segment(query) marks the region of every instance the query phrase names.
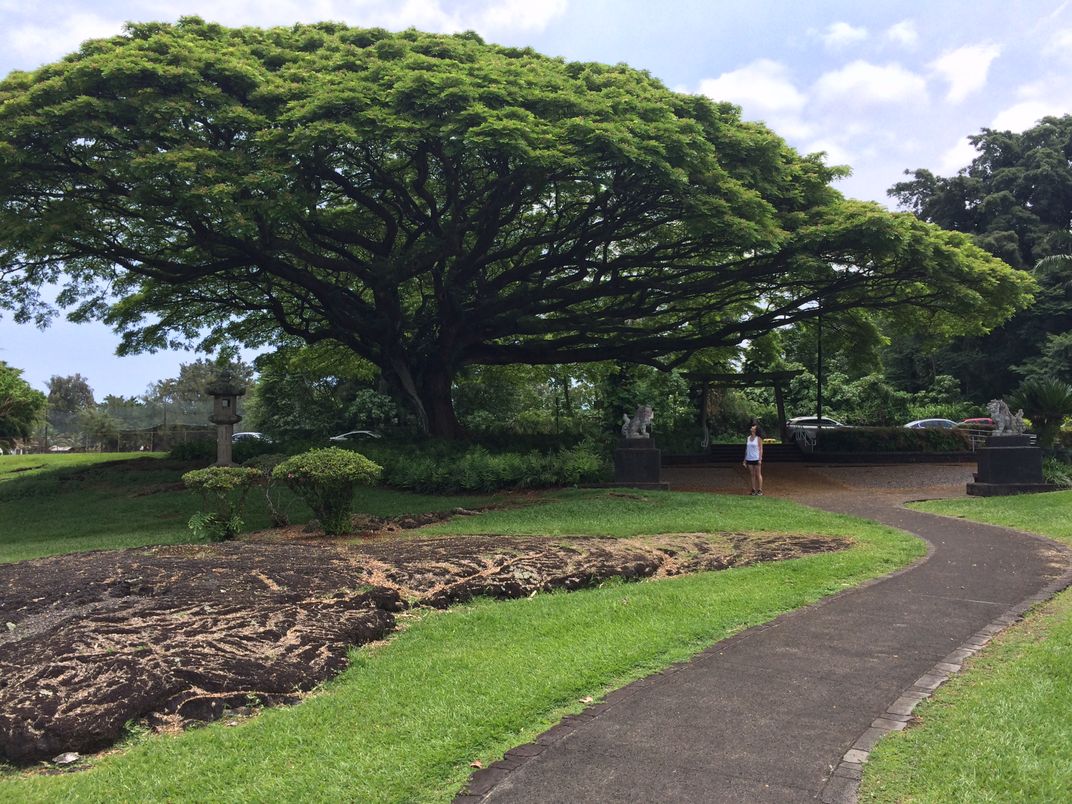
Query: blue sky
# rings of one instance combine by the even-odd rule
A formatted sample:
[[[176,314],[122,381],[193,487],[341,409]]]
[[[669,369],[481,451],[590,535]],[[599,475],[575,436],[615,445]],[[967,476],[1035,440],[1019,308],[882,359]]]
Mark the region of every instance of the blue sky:
[[[907,168],[925,167],[947,176],[967,164],[974,155],[965,137],[984,128],[1023,130],[1045,115],[1072,113],[1072,0],[903,0],[899,2],[756,0],[751,1],[649,0],[191,0],[118,0],[111,2],[0,0],[0,75],[15,69],[31,69],[72,51],[83,39],[117,34],[125,20],[172,20],[194,14],[229,25],[279,25],[329,19],[356,25],[448,31],[475,29],[489,41],[525,45],[572,60],[622,62],[647,70],[677,91],[705,94],[739,104],[747,118],[763,120],[801,152],[825,151],[829,162],[852,166],[853,175],[838,185],[846,195],[888,203],[885,193]],[[197,357],[187,352],[115,358],[116,337],[101,326],[57,323],[43,332],[13,323],[7,315],[0,319],[0,358],[17,367],[38,388],[53,374],[83,373],[98,394],[137,394],[152,381],[177,374],[178,364]]]

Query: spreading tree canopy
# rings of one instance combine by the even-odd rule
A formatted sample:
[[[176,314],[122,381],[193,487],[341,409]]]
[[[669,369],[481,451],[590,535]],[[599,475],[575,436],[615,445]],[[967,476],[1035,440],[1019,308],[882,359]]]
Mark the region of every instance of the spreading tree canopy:
[[[1024,304],[1031,281],[957,235],[874,205],[844,200],[829,184],[841,174],[816,156],[800,156],[762,125],[742,122],[736,107],[670,91],[648,74],[623,66],[566,62],[523,49],[487,45],[472,33],[453,36],[357,29],[335,24],[229,29],[188,17],[177,24],[131,24],[124,35],[85,43],[79,52],[34,72],[13,72],[0,86],[0,298],[23,321],[46,315],[37,288],[66,277],[60,303],[72,305],[74,318],[102,317],[125,334],[125,351],[159,348],[178,340],[269,342],[282,333],[313,343],[335,340],[378,366],[435,434],[456,435],[451,379],[465,364],[556,363],[615,359],[674,366],[702,347],[734,345],[758,333],[814,316],[820,297],[824,310],[908,308],[931,327],[975,328],[994,324]]]
[[[940,177],[926,170],[910,171],[908,180],[895,185],[889,193],[918,216],[943,227],[971,234],[980,246],[1014,266],[1032,270],[1039,286],[1035,303],[986,336],[960,338],[935,353],[937,368],[958,376],[969,395],[981,401],[1009,393],[1024,377],[1072,377],[1067,357],[1072,349],[1072,260],[1060,258],[1072,253],[1072,116],[1048,117],[1022,133],[985,129],[969,138],[979,153],[969,166],[951,177]],[[919,351],[910,343],[904,346],[913,353]]]

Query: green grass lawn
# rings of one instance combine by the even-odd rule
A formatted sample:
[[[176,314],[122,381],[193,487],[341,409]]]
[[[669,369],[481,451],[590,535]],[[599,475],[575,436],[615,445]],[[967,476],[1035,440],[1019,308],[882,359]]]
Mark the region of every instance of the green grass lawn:
[[[142,453],[108,454],[73,454],[0,456],[0,563],[78,551],[193,542],[193,536],[186,523],[199,506],[197,495],[181,487],[181,473],[191,467],[164,460],[164,456]],[[479,506],[498,498],[488,496],[430,496],[379,488],[358,490],[354,510],[378,516],[387,516]],[[249,497],[245,518],[249,530],[269,527],[268,510],[256,489]],[[312,516],[305,504],[283,491],[286,507],[295,523],[305,522]],[[131,458],[146,459],[133,465],[123,463]]]
[[[0,776],[0,801],[347,801],[414,802],[449,801],[469,777],[471,761],[493,762],[511,747],[530,740],[569,712],[581,710],[580,697],[597,696],[691,655],[721,638],[911,561],[924,553],[921,542],[888,528],[775,500],[698,494],[573,491],[548,495],[533,506],[507,508],[439,524],[423,532],[530,533],[627,536],[640,533],[740,531],[848,535],[857,543],[853,549],[796,560],[639,583],[612,582],[595,589],[503,602],[481,600],[445,611],[407,614],[406,627],[385,643],[353,651],[353,666],[298,706],[269,710],[234,727],[219,723],[172,736],[135,736],[124,750],[94,759],[87,772],[47,776],[10,771]],[[156,506],[152,496],[135,498]]]
[[[1072,801],[1072,591],[1067,591],[1030,613],[1025,620],[996,638],[971,661],[967,669],[937,691],[933,698],[916,710],[920,724],[882,740],[865,769],[860,801],[969,802],[1047,802]],[[914,506],[927,511],[1022,529],[1072,544],[1072,491],[1034,495],[937,501]]]

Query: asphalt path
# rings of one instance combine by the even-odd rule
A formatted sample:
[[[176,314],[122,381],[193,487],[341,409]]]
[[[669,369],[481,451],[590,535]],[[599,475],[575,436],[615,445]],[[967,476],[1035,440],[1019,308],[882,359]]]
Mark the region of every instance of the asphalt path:
[[[509,752],[503,761],[475,775],[459,802],[754,802],[851,801],[866,753],[886,731],[903,728],[912,706],[996,632],[1013,621],[1034,600],[1050,594],[1068,579],[1069,554],[1054,543],[1014,531],[904,509],[907,500],[964,494],[971,466],[828,467],[773,465],[766,470],[766,494],[876,521],[917,534],[929,542],[929,556],[906,570],[833,597],[717,643],[687,662],[618,690],[581,715],[568,718],[532,743]],[[747,474],[735,467],[667,471],[672,489],[748,493]]]

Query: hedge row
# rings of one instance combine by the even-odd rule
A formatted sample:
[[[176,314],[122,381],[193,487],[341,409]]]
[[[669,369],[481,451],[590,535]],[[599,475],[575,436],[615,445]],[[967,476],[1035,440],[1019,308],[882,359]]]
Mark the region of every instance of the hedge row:
[[[383,466],[383,482],[389,486],[424,493],[484,492],[505,489],[565,486],[605,480],[609,473],[609,461],[601,452],[586,445],[550,453],[534,451],[495,454],[480,446],[475,446],[455,455],[427,455],[418,449],[400,450],[375,449],[375,460]]]
[[[964,431],[955,429],[887,427],[854,427],[850,428],[823,429],[816,447],[816,451],[845,453],[862,452],[948,452],[969,451],[971,447],[969,434]]]

